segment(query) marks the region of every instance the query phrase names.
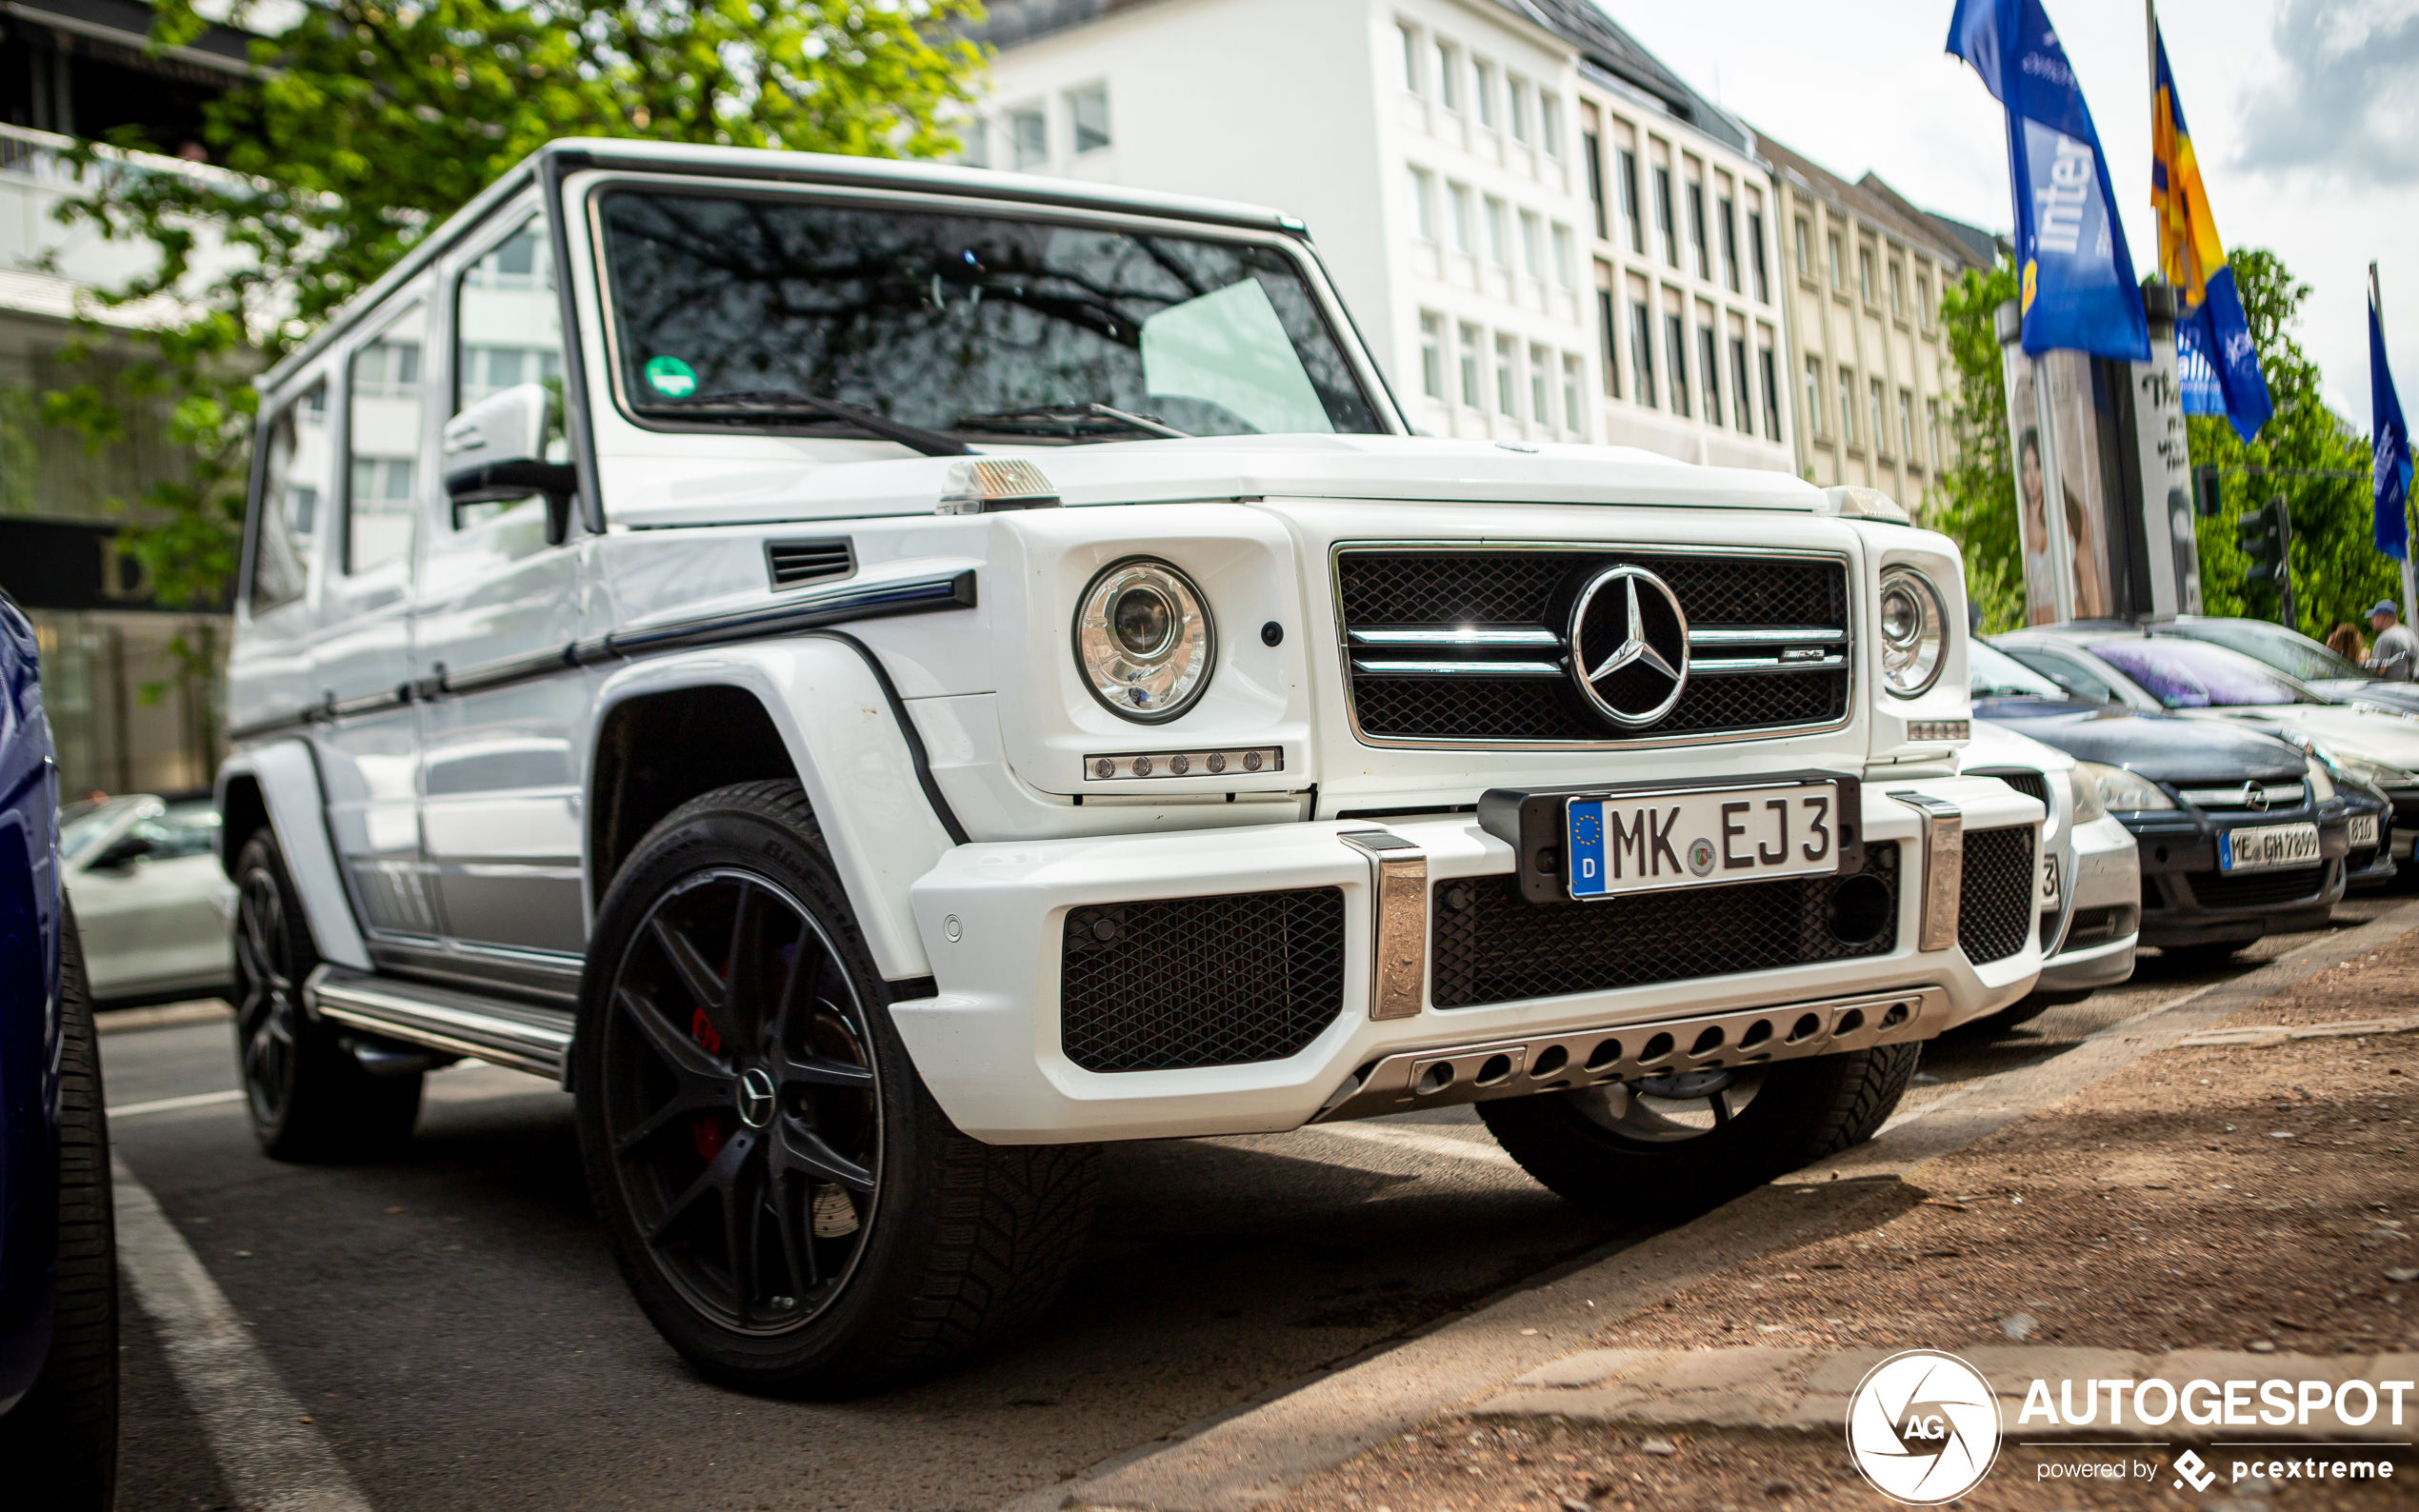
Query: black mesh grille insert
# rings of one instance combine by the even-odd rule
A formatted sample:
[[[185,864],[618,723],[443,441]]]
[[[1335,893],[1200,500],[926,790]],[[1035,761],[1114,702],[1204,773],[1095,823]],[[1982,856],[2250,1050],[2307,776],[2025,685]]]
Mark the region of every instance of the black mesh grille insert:
[[[2329,881],[2326,864],[2318,866],[2230,875],[2209,873],[2189,875],[2186,880],[2195,899],[2204,906],[2213,908],[2251,907],[2317,900]]]
[[[2029,826],[1965,833],[1958,939],[1969,961],[1980,964],[2003,959],[2022,949],[2034,917],[2034,893],[2040,882],[2034,871],[2034,831]]]
[[[1061,999],[1062,1046],[1070,1061],[1088,1071],[1117,1072],[1237,1064],[1284,1059],[1303,1049],[1336,1018],[1342,1007],[1345,907],[1341,889],[1333,887],[1154,901],[1074,908],[1068,914],[1063,942]]]
[[[1341,552],[1336,568],[1346,630],[1449,627],[1544,628],[1561,635],[1577,587],[1597,571],[1624,562],[1646,566],[1670,585],[1693,628],[1787,626],[1848,628],[1846,567],[1833,560],[1629,551],[1374,550]],[[1692,676],[1672,713],[1646,730],[1621,730],[1589,709],[1564,679],[1419,676],[1353,670],[1348,679],[1360,733],[1374,739],[1607,743],[1734,730],[1821,726],[1847,716],[1849,680],[1844,669]],[[1561,658],[1557,648],[1524,647],[1514,654],[1533,660]]]
[[[2049,807],[2049,791],[2046,776],[2037,770],[1993,768],[1977,770],[1972,774],[1997,778],[2010,787],[2041,803],[2046,810]]]
[[[1899,846],[1892,843],[1868,846],[1865,872],[1887,889],[1888,906],[1867,911],[1881,920],[1880,933],[1859,943],[1843,942],[1830,929],[1835,899],[1847,878],[1823,876],[1626,895],[1601,901],[1529,904],[1520,896],[1515,877],[1491,877],[1441,884],[1433,890],[1432,1000],[1438,1008],[1461,1007],[1887,954],[1895,946]]]

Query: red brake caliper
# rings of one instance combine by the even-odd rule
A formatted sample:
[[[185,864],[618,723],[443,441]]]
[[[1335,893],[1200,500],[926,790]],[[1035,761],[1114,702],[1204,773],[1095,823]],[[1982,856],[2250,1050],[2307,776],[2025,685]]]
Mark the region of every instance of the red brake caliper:
[[[720,1154],[728,1136],[720,1111],[701,1113],[692,1121],[692,1140],[701,1159],[710,1162]],[[704,1010],[698,1007],[693,1013],[690,1028],[691,1037],[710,1054],[720,1055],[723,1043]]]

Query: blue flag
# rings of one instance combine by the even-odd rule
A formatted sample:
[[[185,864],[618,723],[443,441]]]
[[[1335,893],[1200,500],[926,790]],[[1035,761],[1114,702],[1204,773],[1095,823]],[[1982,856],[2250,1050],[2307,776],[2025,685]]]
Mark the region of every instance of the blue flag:
[[[2272,405],[2225,249],[2215,227],[2161,35],[2153,29],[2155,77],[2152,141],[2152,206],[2157,214],[2160,267],[2180,304],[2175,331],[2182,408],[2186,414],[2228,415],[2238,435],[2249,442],[2272,413]]]
[[[2378,308],[2373,300],[2368,308],[2372,392],[2372,478],[2374,493],[2374,542],[2379,551],[2399,561],[2408,553],[2408,503],[2413,465],[2409,439],[2391,377]]]
[[[2066,348],[2122,361],[2149,360],[2147,319],[2097,134],[2076,78],[2038,0],[1958,0],[1946,50],[1970,64],[2006,109],[2019,271],[2023,349],[2031,354]]]

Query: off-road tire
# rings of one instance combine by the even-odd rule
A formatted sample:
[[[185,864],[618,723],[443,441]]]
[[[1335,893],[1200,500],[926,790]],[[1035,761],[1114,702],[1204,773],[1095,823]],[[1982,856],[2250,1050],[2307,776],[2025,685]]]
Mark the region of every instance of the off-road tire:
[[[1772,1064],[1754,1099],[1731,1121],[1692,1139],[1652,1144],[1623,1136],[1589,1118],[1565,1092],[1481,1102],[1476,1108],[1496,1142],[1534,1179],[1567,1200],[1611,1212],[1652,1219],[1682,1217],[1709,1209],[1774,1177],[1870,1139],[1897,1105],[1919,1063],[1920,1044],[1903,1044]]]
[[[70,1512],[106,1512],[114,1502],[119,1395],[118,1298],[110,1160],[102,1081],[78,933],[70,909],[62,919],[60,1099],[54,1314],[48,1355],[31,1389],[0,1422],[0,1454],[14,1504]]]
[[[1087,1240],[1101,1165],[1097,1144],[994,1145],[976,1141],[954,1127],[923,1084],[888,1013],[895,992],[875,968],[807,798],[796,782],[764,781],[730,786],[687,803],[657,825],[629,856],[598,908],[583,986],[571,1072],[583,1154],[593,1201],[636,1301],[667,1341],[704,1376],[746,1390],[836,1399],[891,1387],[1010,1339],[1055,1301]],[[744,870],[783,890],[819,925],[852,989],[878,1080],[871,1094],[881,1121],[873,1213],[838,1287],[806,1321],[771,1337],[736,1328],[684,1293],[645,1240],[609,1128],[607,1030],[618,973],[657,905],[704,874],[726,878]]]
[[[336,1027],[305,1009],[300,987],[321,962],[302,907],[274,837],[263,827],[242,846],[234,871],[238,893],[235,949],[236,1052],[251,1125],[264,1152],[275,1159],[296,1163],[369,1159],[390,1153],[409,1139],[419,1110],[423,1078],[417,1071],[373,1077],[346,1047]],[[261,1054],[255,1037],[271,1033],[271,1018],[291,1040],[284,1053]]]

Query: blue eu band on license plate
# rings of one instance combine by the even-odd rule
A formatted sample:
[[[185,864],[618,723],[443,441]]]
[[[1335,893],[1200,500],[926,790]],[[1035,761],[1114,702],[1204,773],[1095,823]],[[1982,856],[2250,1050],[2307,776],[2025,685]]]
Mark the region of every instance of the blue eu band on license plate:
[[[1838,786],[1823,784],[1650,792],[1569,800],[1566,809],[1568,893],[1577,899],[1830,872],[1838,867]]]

